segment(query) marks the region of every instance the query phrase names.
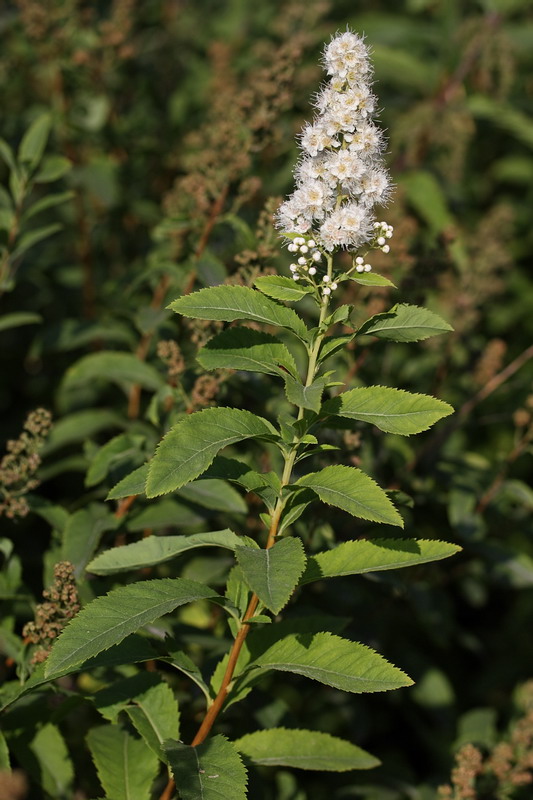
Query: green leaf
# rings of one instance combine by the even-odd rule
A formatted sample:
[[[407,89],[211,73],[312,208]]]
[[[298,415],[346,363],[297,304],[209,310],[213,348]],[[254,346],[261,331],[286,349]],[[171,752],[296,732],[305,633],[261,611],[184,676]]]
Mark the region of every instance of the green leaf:
[[[286,393],[288,401],[298,406],[319,413],[321,405],[321,400],[325,385],[325,379],[319,378],[314,381],[308,386],[304,386],[299,380],[295,380],[287,374],[284,376]]]
[[[87,738],[87,743],[94,761],[100,782],[106,793],[107,800],[148,800],[151,796],[151,786],[159,770],[158,758],[142,739],[137,739],[119,726],[108,725],[90,729]]]
[[[70,200],[76,195],[71,191],[67,191],[62,193],[48,195],[42,198],[28,208],[24,215],[24,220],[30,219],[34,216],[43,211],[61,204]]]
[[[35,183],[47,183],[55,181],[62,177],[72,169],[72,163],[69,159],[62,156],[55,155],[51,155],[44,158],[38,171],[34,178]]]
[[[319,355],[319,364],[328,357],[341,350],[345,349],[350,342],[354,339],[355,334],[347,334],[349,335],[333,336],[327,337],[323,342]]]
[[[130,496],[144,494],[146,482],[148,476],[149,464],[144,464],[127,475],[120,481],[116,484],[106,497],[107,500],[115,500]]]
[[[403,520],[383,490],[368,476],[360,470],[342,465],[333,465],[325,468],[318,472],[309,474],[299,479],[296,484],[313,489],[323,502],[340,508],[357,517],[377,522],[403,527]]]
[[[165,743],[165,749],[181,800],[242,800],[246,800],[247,773],[236,748],[223,735],[215,735],[196,747],[190,747],[179,742],[170,740]]]
[[[175,312],[194,318],[225,321],[229,322],[240,319],[253,321],[275,326],[284,327],[294,332],[300,339],[307,340],[307,328],[301,318],[291,309],[285,307],[264,296],[259,292],[246,287],[222,285],[203,289],[181,297],[168,306]]]
[[[402,342],[412,342],[421,340],[453,330],[451,326],[437,314],[424,308],[406,304],[397,304],[388,312],[378,314],[367,320],[357,331],[357,335],[368,334],[379,338]]]
[[[304,296],[313,292],[313,288],[308,285],[301,285],[296,283],[293,279],[282,276],[264,276],[258,278],[254,281],[254,285],[264,294],[277,300],[295,302],[303,298]]]
[[[42,317],[38,314],[31,312],[14,312],[12,313],[3,315],[0,319],[0,332],[12,328],[32,324],[36,324],[42,322]]]
[[[116,680],[112,683],[94,694],[91,698],[96,708],[103,718],[109,722],[116,723],[121,712],[139,696],[143,694],[149,689],[161,683],[162,679],[159,673],[142,671],[128,677]]]
[[[12,149],[8,143],[2,138],[0,138],[0,156],[8,168],[12,171],[16,171],[17,167],[15,157]]]
[[[163,563],[189,550],[201,547],[214,546],[233,550],[242,545],[242,539],[229,529],[218,531],[194,534],[187,536],[151,536],[134,543],[110,549],[99,555],[88,565],[88,571],[98,575],[105,575],[127,570],[132,570]]]
[[[62,560],[70,561],[74,565],[76,578],[80,577],[96,549],[104,532],[117,529],[121,521],[113,515],[108,508],[99,503],[93,503],[84,508],[77,511],[68,518],[63,532],[61,554]]]
[[[8,749],[5,737],[0,730],[0,771],[9,771],[11,768]]]
[[[310,770],[343,772],[356,769],[369,769],[380,765],[380,761],[362,749],[342,739],[317,731],[273,728],[248,734],[234,742],[234,747],[257,764],[263,766],[282,766]]]
[[[103,430],[114,427],[122,428],[127,424],[120,414],[106,409],[91,409],[75,412],[55,422],[44,446],[41,451],[43,455],[47,455],[62,447],[76,443],[87,439]]]
[[[236,556],[244,578],[250,589],[257,594],[262,603],[276,615],[287,603],[297,585],[306,563],[306,558],[301,540],[297,538],[286,538],[277,542],[270,549],[255,549],[247,547],[237,547]]]
[[[120,642],[130,634],[180,606],[201,599],[215,599],[219,597],[213,590],[203,584],[183,579],[170,579],[166,578],[140,582],[115,589],[89,603],[65,628],[54,645],[46,663],[46,675],[75,666]]]
[[[171,492],[198,477],[208,468],[219,451],[230,444],[250,438],[271,438],[277,436],[277,432],[269,422],[247,411],[230,408],[209,408],[184,418],[168,432],[159,445],[155,455],[150,463],[146,491],[148,498]]]
[[[352,281],[363,286],[380,287],[392,287],[396,288],[394,283],[385,277],[376,273],[370,272],[362,272],[364,273],[353,272],[349,277]]]
[[[180,530],[188,526],[201,524],[205,521],[202,515],[190,507],[171,498],[168,497],[136,509],[129,513],[126,522],[127,529],[132,532],[143,531],[148,528],[154,531],[165,529],[171,529]]]
[[[41,159],[50,133],[52,122],[50,113],[44,113],[35,119],[25,133],[21,141],[18,152],[18,157],[20,162],[28,163],[31,168],[35,168]]]
[[[309,557],[306,569],[300,581],[301,585],[325,578],[344,576],[411,566],[447,558],[459,552],[461,548],[456,545],[436,540],[410,539],[377,539],[375,540],[360,540],[344,542],[333,549]]]
[[[52,797],[66,797],[71,794],[74,775],[74,770],[65,741],[58,727],[48,722],[40,728],[27,746],[38,765],[34,776],[45,792]],[[25,758],[22,763],[28,763]]]
[[[61,230],[62,226],[59,224],[55,223],[50,225],[30,231],[22,236],[18,241],[15,249],[11,255],[11,259],[15,260],[19,258],[29,249],[38,243]]]
[[[156,391],[164,385],[163,377],[149,364],[140,360],[133,353],[107,351],[103,352],[92,353],[83,357],[66,370],[61,389],[67,391],[77,386],[96,381],[107,381],[121,385],[138,384],[148,390]]]
[[[176,491],[177,497],[207,509],[225,512],[242,514],[248,512],[248,506],[238,492],[224,480],[207,478],[203,476],[199,479],[187,484]]]
[[[278,375],[288,372],[297,376],[297,372],[293,357],[284,344],[272,335],[244,327],[227,329],[210,340],[198,354],[197,360],[204,369],[210,370],[220,368],[240,370]]]
[[[327,401],[321,410],[326,413],[373,424],[383,431],[407,436],[426,430],[442,418],[453,413],[453,408],[445,402],[427,395],[416,394],[388,387],[372,386],[347,391]]]
[[[136,458],[139,462],[139,452],[145,440],[144,436],[123,433],[113,438],[100,448],[92,460],[85,479],[85,485],[88,487],[94,486],[104,480],[112,469],[125,461]]]
[[[447,199],[441,184],[434,174],[428,171],[419,170],[404,173],[401,180],[401,185],[405,190],[408,200],[420,216],[427,224],[433,236],[437,236],[445,230],[453,227],[455,223],[454,217],[450,210]]]
[[[279,477],[274,472],[262,473],[256,472],[246,464],[235,459],[227,458],[223,456],[217,456],[208,470],[204,473],[205,477],[216,476],[238,484],[245,488],[247,492],[255,492],[266,504],[270,509],[274,506],[279,495],[280,487]]]
[[[413,681],[399,669],[388,662],[380,655],[370,648],[360,643],[350,641],[329,633],[291,635],[279,640],[249,665],[248,669],[259,668],[263,670],[275,670],[299,674],[329,686],[353,693],[366,693],[390,690],[412,685]]]

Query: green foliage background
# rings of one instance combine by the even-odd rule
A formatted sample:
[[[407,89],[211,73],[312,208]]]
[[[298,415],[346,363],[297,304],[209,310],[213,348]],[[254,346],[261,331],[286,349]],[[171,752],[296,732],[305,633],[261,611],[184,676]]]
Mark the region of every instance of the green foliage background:
[[[98,547],[139,538],[143,531],[188,533],[234,525],[256,536],[259,522],[240,497],[201,498],[178,491],[170,504],[140,501],[119,521],[104,497],[117,480],[143,462],[167,428],[185,412],[213,401],[274,416],[282,404],[269,376],[221,375],[210,385],[195,359],[196,345],[215,332],[207,326],[189,326],[164,307],[183,291],[227,281],[246,284],[267,268],[287,274],[288,261],[265,217],[289,190],[296,154],[295,135],[310,114],[308,100],[322,79],[318,58],[323,41],[347,25],[365,34],[373,52],[382,123],[390,135],[389,165],[397,188],[385,218],[396,227],[391,254],[376,256],[371,263],[399,288],[350,291],[361,321],[397,302],[426,305],[451,322],[456,332],[415,345],[375,342],[337,354],[337,377],[351,387],[375,383],[435,394],[458,410],[433,431],[411,440],[363,427],[357,436],[339,436],[344,463],[361,465],[398,493],[409,535],[459,543],[464,553],[446,563],[314,585],[306,592],[306,608],[346,620],[345,635],[377,648],[412,676],[417,686],[389,694],[353,697],[294,678],[271,678],[254,696],[226,712],[219,731],[299,725],[346,737],[378,756],[384,765],[368,773],[307,777],[307,773],[270,770],[253,773],[249,796],[262,800],[314,800],[362,797],[366,800],[429,800],[449,772],[455,747],[470,739],[489,746],[513,715],[513,691],[532,674],[533,494],[526,481],[531,470],[533,293],[528,272],[533,241],[531,214],[533,175],[533,22],[522,0],[363,2],[308,0],[287,2],[123,0],[97,4],[58,0],[46,4],[21,0],[0,10],[1,136],[15,151],[29,125],[46,111],[52,116],[43,164],[57,179],[35,183],[22,208],[11,210],[9,164],[0,165],[0,242],[11,262],[0,295],[0,438],[17,439],[27,413],[40,405],[52,410],[55,425],[42,453],[41,484],[28,498],[30,513],[20,520],[1,519],[5,564],[1,580],[0,674],[7,682],[29,666],[21,635],[59,558],[69,557],[77,568],[83,602],[113,586],[111,578],[84,578],[84,568]],[[85,674],[62,705],[50,694],[17,704],[4,718],[21,764],[28,746],[20,725],[59,725],[67,743],[54,747],[64,785],[47,784],[38,765],[30,775],[52,797],[71,797],[73,759],[84,798],[100,791],[82,739],[100,718],[82,694],[93,695],[109,676]],[[201,605],[175,618],[173,633],[183,635],[205,669],[221,651],[221,625]],[[371,526],[332,512],[299,532],[311,547],[370,534]],[[180,576],[217,585],[225,580],[230,557],[192,554],[182,558]],[[185,366],[177,381],[157,351],[158,342],[174,339],[180,347]],[[184,698],[183,739],[188,742],[201,708],[201,697]],[[122,432],[113,460],[100,448]],[[161,565],[152,577],[175,575],[174,566]],[[26,212],[47,197],[40,211]]]

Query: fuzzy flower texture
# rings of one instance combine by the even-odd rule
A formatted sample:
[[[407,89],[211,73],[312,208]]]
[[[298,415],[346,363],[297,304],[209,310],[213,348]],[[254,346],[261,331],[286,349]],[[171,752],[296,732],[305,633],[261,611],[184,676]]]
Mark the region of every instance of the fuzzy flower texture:
[[[315,104],[318,112],[312,123],[305,126],[300,137],[301,156],[295,169],[296,189],[277,211],[276,224],[291,240],[289,251],[300,251],[300,239],[308,249],[310,236],[316,253],[344,249],[354,252],[366,242],[388,253],[389,247],[386,241],[392,236],[392,228],[384,222],[375,222],[373,207],[386,202],[390,193],[390,180],[381,158],[385,143],[383,133],[372,121],[377,99],[371,91],[372,70],[368,49],[361,37],[349,30],[335,36],[325,49],[322,59],[330,80],[318,92]],[[357,271],[363,271],[366,265],[360,264]]]

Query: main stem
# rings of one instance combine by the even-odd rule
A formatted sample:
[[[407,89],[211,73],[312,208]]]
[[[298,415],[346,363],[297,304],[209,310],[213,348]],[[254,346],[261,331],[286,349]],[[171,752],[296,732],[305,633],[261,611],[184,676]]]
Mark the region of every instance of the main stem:
[[[223,707],[232,681],[239,656],[250,629],[248,622],[255,614],[259,601],[257,594],[253,593],[250,600],[237,635],[229,652],[228,663],[218,692],[213,702],[210,706],[191,744],[193,747],[202,743],[208,735]],[[329,304],[329,296],[325,295],[322,299],[318,327],[318,334],[310,351],[305,386],[308,387],[314,381],[317,369],[317,361],[321,345],[326,332],[323,328]],[[273,512],[265,549],[270,549],[275,543],[284,504],[280,489],[280,494]],[[281,480],[281,488],[290,483],[293,467],[299,450],[299,442],[296,442],[287,455]],[[174,780],[171,778],[159,800],[171,800],[173,794],[176,787]],[[327,256],[327,273],[331,281],[333,264],[332,256]],[[300,405],[297,420],[303,419],[304,408]]]

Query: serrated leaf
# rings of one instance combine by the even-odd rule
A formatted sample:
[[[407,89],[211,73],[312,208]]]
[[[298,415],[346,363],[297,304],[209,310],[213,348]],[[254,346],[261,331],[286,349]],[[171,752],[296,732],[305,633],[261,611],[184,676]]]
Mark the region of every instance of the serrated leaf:
[[[399,669],[388,662],[380,655],[370,648],[360,643],[350,641],[329,633],[289,635],[274,644],[248,666],[248,669],[259,668],[265,670],[275,670],[299,674],[329,686],[353,693],[366,693],[391,690],[411,685],[413,681]]]
[[[316,731],[280,728],[273,728],[248,734],[234,742],[235,747],[256,764],[263,766],[282,766],[307,770],[343,772],[356,769],[369,769],[380,765],[380,761],[365,751],[347,741],[326,733]]]
[[[36,324],[42,322],[42,317],[38,314],[31,312],[14,312],[9,314],[6,314],[0,317],[0,332],[12,328],[32,324]]]
[[[172,611],[179,606],[201,599],[218,599],[219,595],[205,585],[190,580],[166,578],[140,582],[115,589],[89,603],[65,628],[54,645],[46,663],[46,675],[73,667],[118,643],[145,625]]]
[[[370,272],[362,272],[364,273],[353,272],[349,277],[352,281],[363,286],[380,287],[392,287],[396,288],[394,283],[385,277],[376,273]]]
[[[191,747],[179,742],[170,740],[165,743],[165,749],[181,800],[242,800],[246,800],[247,774],[239,754],[233,745],[223,735],[215,735],[196,747]]]
[[[323,412],[351,419],[367,422],[386,432],[407,436],[426,430],[438,421],[453,412],[453,408],[445,402],[427,395],[416,394],[384,386],[373,386],[349,390],[327,401],[322,408]]]
[[[342,465],[334,465],[325,468],[318,472],[309,474],[299,479],[296,484],[311,488],[320,498],[324,502],[337,507],[357,517],[377,522],[403,527],[403,520],[383,490],[367,475],[358,469]]]
[[[104,532],[116,529],[121,522],[103,504],[91,503],[85,509],[80,509],[69,516],[66,522],[62,537],[61,558],[72,563],[75,568],[75,577],[80,577],[96,549]]]
[[[238,327],[227,329],[213,338],[205,345],[197,356],[197,360],[203,368],[209,370],[222,368],[257,372],[267,374],[282,375],[288,372],[297,376],[297,372],[293,357],[285,345],[272,335],[251,329]]]
[[[101,447],[96,453],[92,460],[85,479],[85,486],[90,487],[96,485],[105,479],[111,469],[125,460],[135,458],[137,461],[142,460],[138,457],[141,448],[145,440],[143,436],[124,433],[113,438]]]
[[[323,342],[319,355],[319,364],[328,357],[341,350],[345,349],[350,342],[354,339],[355,334],[347,334],[349,335],[333,336],[327,337]]]
[[[254,281],[254,285],[264,294],[278,300],[295,302],[303,298],[304,296],[313,292],[313,288],[308,285],[303,285],[297,284],[292,278],[277,276],[263,276],[258,278]]]
[[[277,436],[277,432],[269,422],[247,411],[230,408],[209,408],[184,418],[168,432],[159,445],[155,455],[150,463],[146,489],[147,497],[153,497],[170,492],[193,480],[206,471],[219,451],[230,444],[251,438],[271,438]]]
[[[91,699],[95,707],[105,720],[116,724],[120,712],[138,696],[144,694],[148,689],[161,683],[162,678],[158,673],[143,671],[125,678],[119,679],[92,695]]]
[[[35,119],[25,133],[21,141],[18,152],[19,161],[27,163],[33,168],[38,164],[43,154],[50,133],[52,122],[50,113],[44,113]]]
[[[288,401],[300,407],[308,409],[317,413],[320,411],[322,395],[325,387],[325,381],[322,377],[317,379],[307,386],[303,385],[300,380],[295,380],[288,375],[284,375],[285,385],[285,389]]]
[[[151,787],[159,769],[159,763],[157,757],[144,741],[133,736],[119,726],[108,725],[90,729],[87,738],[87,743],[94,761],[100,782],[106,793],[107,800],[149,800]]]
[[[195,534],[187,536],[151,536],[134,543],[110,549],[99,555],[88,565],[87,570],[92,573],[100,575],[112,574],[120,571],[137,569],[165,562],[189,550],[201,547],[214,546],[233,550],[242,545],[242,539],[229,529],[224,530]]]
[[[177,497],[207,509],[238,514],[247,513],[248,507],[239,493],[225,480],[203,477],[187,484],[176,491]]]
[[[179,738],[179,713],[177,701],[171,688],[166,682],[161,681],[156,685],[152,686],[132,699],[132,703],[126,706],[125,710],[135,728],[159,759],[167,760],[163,748],[163,742],[168,739]]]
[[[236,556],[244,578],[250,589],[257,594],[262,603],[276,615],[287,603],[297,585],[306,563],[306,558],[301,540],[297,538],[286,538],[277,542],[270,549],[256,549],[245,547],[237,547]]]
[[[47,795],[53,797],[66,797],[71,794],[74,775],[74,770],[65,741],[58,727],[50,723],[46,723],[39,729],[30,742],[21,742],[23,752],[19,752],[19,758],[23,764],[30,764],[30,773]],[[18,749],[15,744],[15,754]]]
[[[360,540],[344,542],[331,550],[310,556],[304,573],[300,581],[301,585],[325,578],[337,577],[398,568],[421,564],[443,559],[458,553],[462,549],[456,545],[436,540],[410,539],[378,539],[374,540]]]
[[[204,475],[206,477],[216,476],[235,483],[245,488],[247,492],[255,492],[266,504],[270,509],[274,506],[278,498],[280,489],[280,479],[274,472],[258,473],[242,462],[218,455]]]
[[[365,322],[357,331],[357,335],[371,335],[384,339],[401,342],[414,342],[454,330],[451,326],[437,314],[427,309],[407,304],[398,304],[387,312],[375,315]]]
[[[146,482],[148,474],[149,464],[144,464],[127,475],[113,487],[106,497],[106,500],[116,500],[135,495],[144,494]]]
[[[155,368],[137,358],[133,353],[107,351],[103,352],[92,353],[83,357],[66,370],[61,389],[66,391],[82,384],[99,380],[128,385],[137,384],[148,390],[156,391],[164,385],[163,377],[159,374]]]
[[[253,321],[275,326],[284,327],[292,331],[301,338],[305,340],[308,332],[303,320],[292,310],[264,296],[258,291],[245,287],[224,285],[215,287],[206,288],[179,298],[168,306],[175,312],[194,318],[225,321],[229,322],[241,319]]]

